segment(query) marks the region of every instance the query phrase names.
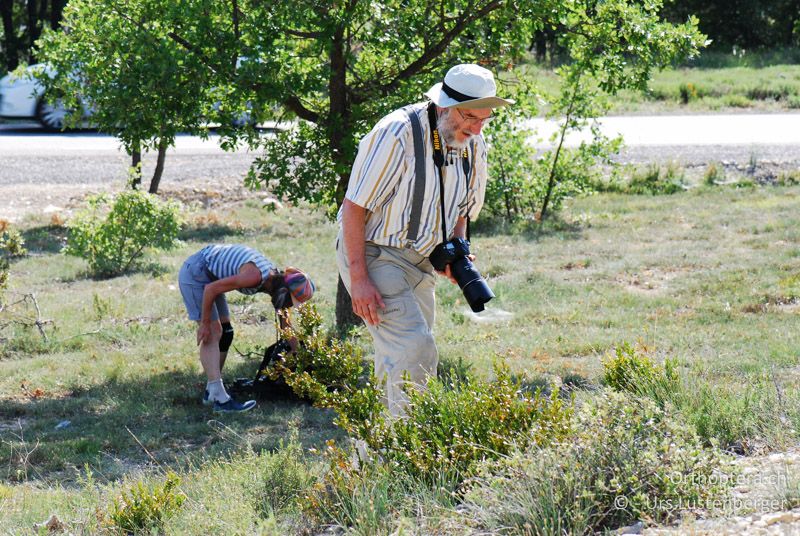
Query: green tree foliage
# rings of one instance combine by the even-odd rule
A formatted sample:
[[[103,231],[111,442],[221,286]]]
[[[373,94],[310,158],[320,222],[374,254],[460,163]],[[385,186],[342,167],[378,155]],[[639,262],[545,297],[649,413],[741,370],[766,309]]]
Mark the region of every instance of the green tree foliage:
[[[93,274],[99,276],[112,276],[122,274],[138,263],[146,247],[169,249],[179,244],[177,237],[182,223],[176,203],[162,201],[154,195],[132,190],[120,193],[113,201],[103,195],[89,197],[87,209],[77,214],[67,224],[69,232],[64,253],[83,258],[88,262]]]
[[[211,98],[208,93],[213,73],[191,52],[182,47],[170,36],[183,20],[191,21],[194,14],[191,9],[181,10],[182,4],[147,0],[122,3],[105,0],[80,0],[70,3],[64,11],[64,32],[46,32],[39,42],[40,54],[53,68],[37,74],[51,96],[61,98],[65,105],[76,112],[70,116],[72,126],[80,120],[81,106],[92,110],[92,122],[101,130],[119,138],[128,153],[135,156],[148,149],[158,150],[158,161],[149,189],[152,194],[157,192],[164,163],[166,149],[174,144],[176,134],[183,132],[205,135],[202,118]]]
[[[519,216],[531,215],[537,219],[545,219],[549,210],[557,209],[564,198],[588,190],[598,177],[594,166],[598,160],[605,161],[618,150],[622,140],[610,140],[602,136],[590,121],[607,111],[606,97],[623,89],[644,90],[653,71],[695,54],[705,38],[697,29],[697,19],[691,19],[679,26],[662,21],[659,16],[663,3],[657,0],[642,3],[623,0],[609,0],[591,3],[572,1],[563,2],[560,7],[559,26],[563,32],[559,42],[572,60],[556,70],[563,81],[560,95],[549,96],[550,106],[547,116],[560,121],[560,130],[554,138],[555,148],[537,156],[526,145],[526,131],[520,128],[521,117],[535,109],[535,91],[522,83],[518,92],[521,105],[511,119],[500,123],[496,130],[488,133],[493,158],[492,177],[500,182],[489,186],[488,207],[496,214],[503,214],[509,221]],[[577,149],[564,149],[564,142],[568,133],[591,126],[592,141],[581,143]]]

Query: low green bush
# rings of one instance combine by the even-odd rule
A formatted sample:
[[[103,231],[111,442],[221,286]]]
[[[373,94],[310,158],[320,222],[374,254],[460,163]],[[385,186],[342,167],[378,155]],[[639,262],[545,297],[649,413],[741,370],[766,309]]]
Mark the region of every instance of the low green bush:
[[[652,164],[642,171],[634,171],[627,185],[620,188],[626,193],[640,195],[669,195],[684,191],[686,188],[684,176],[675,165],[669,165],[664,169],[660,166],[656,164]]]
[[[25,256],[27,252],[24,238],[18,230],[11,226],[9,222],[5,220],[0,220],[0,257],[9,258],[15,258]]]
[[[669,359],[665,360],[663,365],[658,364],[650,357],[645,349],[635,347],[627,343],[622,343],[615,350],[614,354],[607,355],[603,360],[604,373],[603,378],[603,383],[612,389],[631,393],[640,396],[646,396],[656,401],[661,408],[668,402],[672,400],[681,387],[676,361]]]
[[[717,163],[711,161],[708,165],[705,171],[703,182],[708,186],[715,186],[722,182],[725,178],[725,174],[724,167]]]
[[[558,441],[543,447],[532,444],[498,460],[484,463],[466,495],[464,514],[478,521],[485,528],[506,534],[545,535],[577,535],[598,533],[637,521],[666,522],[674,519],[683,509],[704,508],[710,499],[717,497],[732,480],[721,477],[720,471],[726,468],[725,458],[719,451],[704,449],[690,428],[646,398],[639,398],[629,394],[604,391],[579,409],[568,433]]]
[[[714,383],[706,371],[697,368],[690,375],[680,376],[677,371],[677,362],[667,358],[663,365],[657,364],[648,353],[648,349],[623,343],[603,360],[604,371],[603,383],[614,390],[629,393],[650,399],[660,407],[674,409],[706,444],[741,453],[778,446],[796,433],[785,425],[790,420],[800,421],[800,413],[793,410],[800,395],[797,389],[781,391],[773,379],[764,375],[734,384]]]
[[[14,258],[21,257],[27,254],[25,247],[25,241],[19,231],[12,227],[8,221],[0,219],[0,303],[2,303],[3,296],[3,292],[7,286],[9,274],[9,259]]]
[[[90,196],[87,201],[88,206],[67,223],[68,235],[64,253],[86,259],[92,273],[97,276],[112,276],[121,274],[135,267],[140,260],[146,248],[171,249],[179,244],[178,235],[182,222],[178,203],[162,201],[155,195],[136,190],[125,190],[112,199],[105,195]]]
[[[300,308],[298,326],[285,335],[298,337],[300,349],[295,356],[289,356],[269,372],[274,376],[282,375],[297,394],[310,397],[316,405],[336,409],[336,422],[353,437],[363,441],[388,464],[408,475],[423,480],[434,474],[454,474],[457,479],[469,476],[474,462],[508,453],[515,443],[526,439],[544,443],[562,434],[571,414],[570,406],[554,394],[549,397],[524,392],[520,383],[512,379],[508,367],[502,364],[495,365],[495,380],[487,381],[469,378],[465,367],[444,382],[431,378],[425,389],[408,389],[409,402],[405,419],[390,419],[382,400],[382,392],[369,365],[365,374],[360,351],[350,343],[331,339],[322,332],[322,320],[313,305]]]
[[[114,498],[104,517],[109,528],[126,534],[158,531],[166,520],[180,509],[186,497],[179,489],[180,479],[177,474],[170,472],[162,483],[147,485],[141,481],[135,482],[128,490],[124,490],[119,496]]]
[[[563,436],[571,415],[571,406],[554,394],[549,397],[536,393],[532,395],[523,392],[519,383],[512,380],[507,366],[498,363],[495,367],[496,378],[490,381],[473,380],[467,383],[446,385],[432,378],[424,390],[408,389],[409,403],[405,418],[392,420],[379,419],[360,437],[392,467],[423,482],[432,476],[451,475],[457,480],[469,477],[476,463],[488,458],[495,458],[511,451],[514,445],[529,442],[544,444]]]

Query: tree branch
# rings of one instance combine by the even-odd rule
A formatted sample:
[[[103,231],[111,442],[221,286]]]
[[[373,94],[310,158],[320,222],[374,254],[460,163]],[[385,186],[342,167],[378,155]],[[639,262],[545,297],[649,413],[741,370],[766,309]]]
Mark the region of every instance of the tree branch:
[[[417,59],[395,75],[393,79],[382,85],[372,88],[361,86],[352,90],[352,103],[359,104],[371,98],[377,93],[387,95],[397,88],[402,81],[411,78],[420,72],[438,56],[444,52],[452,41],[462,33],[472,23],[487,16],[492,12],[500,8],[502,4],[502,0],[492,0],[481,8],[470,13],[454,18],[457,22],[450,30],[445,32],[441,39],[430,47]]]
[[[292,96],[283,101],[284,106],[285,106],[292,111],[299,117],[315,124],[319,122],[320,118],[319,114],[305,107],[298,97]]]
[[[284,33],[296,37],[307,39],[317,39],[325,35],[321,32],[317,31],[313,32],[297,30],[286,28],[280,30]]]

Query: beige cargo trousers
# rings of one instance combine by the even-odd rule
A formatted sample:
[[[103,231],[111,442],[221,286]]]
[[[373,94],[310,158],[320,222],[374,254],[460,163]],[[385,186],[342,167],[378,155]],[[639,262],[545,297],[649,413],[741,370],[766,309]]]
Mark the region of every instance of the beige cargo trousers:
[[[432,332],[435,314],[435,277],[434,270],[428,259],[411,248],[398,248],[376,245],[367,241],[365,254],[369,277],[380,293],[386,306],[379,314],[380,322],[374,326],[365,324],[373,338],[375,375],[379,381],[384,381],[385,403],[391,415],[397,417],[402,416],[409,399],[403,389],[403,377],[407,373],[413,387],[418,388],[424,387],[429,376],[436,376],[438,356]],[[349,293],[351,281],[348,261],[340,231],[336,244],[338,269]]]

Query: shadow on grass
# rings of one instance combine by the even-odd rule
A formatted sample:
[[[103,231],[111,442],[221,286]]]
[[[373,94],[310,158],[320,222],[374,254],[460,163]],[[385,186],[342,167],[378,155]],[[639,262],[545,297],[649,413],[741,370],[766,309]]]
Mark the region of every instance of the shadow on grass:
[[[229,236],[240,236],[244,234],[244,230],[240,228],[236,228],[218,223],[214,223],[200,226],[190,226],[183,229],[179,235],[179,239],[184,241],[207,242],[217,241]]]
[[[544,238],[555,237],[567,240],[577,240],[582,238],[583,227],[580,223],[563,221],[557,214],[544,222],[528,221],[515,222],[510,224],[504,220],[496,218],[490,218],[476,222],[471,225],[471,233],[483,237],[493,237],[503,235],[514,235],[530,241],[538,241]]]
[[[0,400],[0,475],[2,479],[71,483],[87,465],[101,479],[112,480],[152,463],[180,468],[205,459],[228,455],[238,450],[251,447],[256,451],[276,448],[292,426],[297,426],[304,447],[322,447],[329,438],[343,438],[344,434],[332,424],[333,412],[294,402],[259,402],[255,409],[243,414],[217,414],[200,402],[205,383],[198,366],[198,371],[153,369],[147,377],[127,378],[121,370],[119,376],[97,385],[76,388],[66,396],[52,397],[29,386],[23,389],[19,398]],[[228,383],[235,377],[247,377],[254,374],[259,362],[249,360],[226,367],[225,378]]]
[[[31,253],[59,253],[66,243],[67,233],[66,227],[58,225],[47,225],[27,229],[21,232],[22,236],[25,241],[25,247]]]

